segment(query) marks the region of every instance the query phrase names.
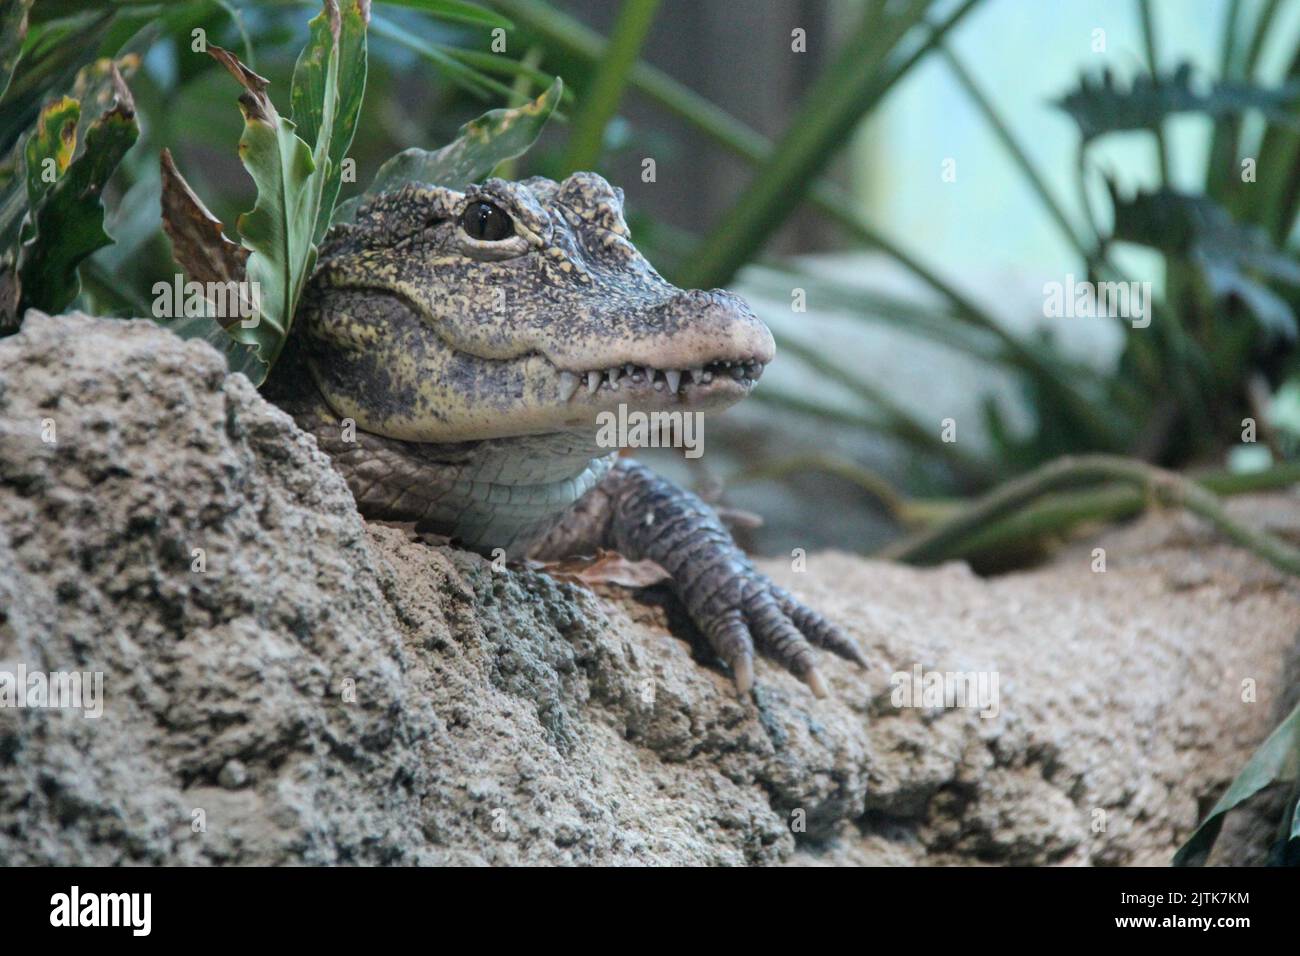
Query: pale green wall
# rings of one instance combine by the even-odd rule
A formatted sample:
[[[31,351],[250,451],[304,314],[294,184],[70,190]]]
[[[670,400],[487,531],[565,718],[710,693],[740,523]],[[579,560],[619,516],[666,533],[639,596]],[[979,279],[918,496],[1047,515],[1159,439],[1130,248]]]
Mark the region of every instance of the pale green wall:
[[[901,84],[861,135],[851,165],[858,193],[884,228],[933,263],[959,277],[973,269],[1011,268],[1054,275],[1077,268],[1077,260],[943,62],[934,58]],[[1135,0],[988,0],[958,28],[952,44],[1075,219],[1080,211],[1074,170],[1077,136],[1072,120],[1048,103],[1076,85],[1081,70],[1108,64],[1125,79],[1145,62]],[[1216,70],[1227,0],[1153,0],[1162,66],[1188,59],[1203,69]],[[1129,187],[1156,185],[1155,154],[1145,135],[1135,134],[1100,144],[1096,156]],[[1170,124],[1172,163],[1176,183],[1194,187],[1204,174],[1206,123],[1189,117]],[[1283,0],[1284,9],[1265,49],[1264,65],[1271,78],[1282,74],[1287,50],[1300,27],[1300,1]],[[947,156],[957,160],[957,182],[941,182],[941,164]],[[1106,54],[1091,51],[1093,28],[1106,30]],[[1253,16],[1264,0],[1245,0],[1244,9]],[[1134,267],[1149,272],[1149,262],[1130,255]],[[1104,212],[1108,204],[1095,192],[1093,207]]]

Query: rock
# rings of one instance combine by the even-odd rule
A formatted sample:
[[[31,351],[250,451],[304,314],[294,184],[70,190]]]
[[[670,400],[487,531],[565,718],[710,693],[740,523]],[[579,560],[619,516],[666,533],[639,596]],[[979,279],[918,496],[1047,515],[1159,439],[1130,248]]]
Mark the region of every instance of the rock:
[[[824,657],[834,699],[816,701],[798,681],[760,662],[755,701],[741,703],[663,590],[591,592],[522,567],[497,571],[477,556],[420,542],[400,527],[364,523],[324,454],[203,343],[184,342],[150,324],[30,314],[21,333],[0,342],[0,671],[102,673],[102,717],[70,709],[0,708],[0,863],[495,864],[1164,863],[1291,701],[1300,605],[1298,585],[1180,516],[1158,516],[1106,535],[1108,571],[1092,573],[1089,544],[1036,571],[982,581],[960,564],[922,571],[838,553],[811,554],[804,574],[777,560],[764,569],[850,629],[876,664],[868,674]],[[997,675],[997,708],[897,708],[891,676],[919,671]],[[1289,536],[1300,532],[1295,496],[1234,501],[1236,511]],[[1259,860],[1263,829],[1247,827],[1227,858]],[[1245,679],[1254,681],[1255,703],[1242,702]]]

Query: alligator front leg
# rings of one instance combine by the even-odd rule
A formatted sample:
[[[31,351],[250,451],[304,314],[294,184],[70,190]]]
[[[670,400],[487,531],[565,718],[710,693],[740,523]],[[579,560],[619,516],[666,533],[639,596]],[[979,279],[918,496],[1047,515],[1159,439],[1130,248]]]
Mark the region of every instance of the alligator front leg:
[[[804,681],[819,698],[827,694],[823,678],[815,666],[814,644],[866,667],[866,661],[856,644],[826,619],[804,605],[757,570],[733,540],[713,510],[694,494],[681,488],[634,461],[622,459],[545,544],[543,551],[572,550],[595,544],[611,547],[633,560],[651,559],[669,572],[675,590],[692,618],[723,662],[730,667],[738,692],[744,696],[753,685],[753,659],[756,648]]]

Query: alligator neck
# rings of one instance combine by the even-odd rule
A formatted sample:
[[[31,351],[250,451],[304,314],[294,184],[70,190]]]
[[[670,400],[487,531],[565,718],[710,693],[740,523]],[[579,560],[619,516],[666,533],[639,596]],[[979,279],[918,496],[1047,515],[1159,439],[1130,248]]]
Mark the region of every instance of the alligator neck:
[[[293,417],[298,426],[314,436],[350,487],[360,512],[370,519],[416,522],[418,528],[450,537],[464,546],[488,555],[497,547],[518,558],[556,524],[558,519],[605,476],[616,456],[598,447],[593,434],[570,432],[442,444],[398,441],[347,427],[328,406],[309,376],[295,376],[294,388],[287,388],[282,376],[268,396]]]

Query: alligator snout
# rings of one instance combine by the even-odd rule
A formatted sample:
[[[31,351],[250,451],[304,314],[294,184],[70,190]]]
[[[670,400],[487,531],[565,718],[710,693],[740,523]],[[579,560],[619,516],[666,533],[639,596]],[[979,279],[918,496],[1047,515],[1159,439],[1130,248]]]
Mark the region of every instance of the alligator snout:
[[[766,366],[774,356],[775,346],[770,332],[741,298],[724,290],[674,290],[654,304],[592,317],[589,323],[574,322],[568,334],[543,351],[557,367],[576,373],[629,365],[660,369],[697,369],[712,365]]]
[[[665,307],[682,321],[670,324],[668,346],[672,348],[671,338],[681,336],[686,347],[702,347],[706,353],[713,352],[712,358],[735,361],[746,360],[766,365],[774,358],[775,346],[770,331],[740,296],[725,290],[681,290],[669,300]]]

